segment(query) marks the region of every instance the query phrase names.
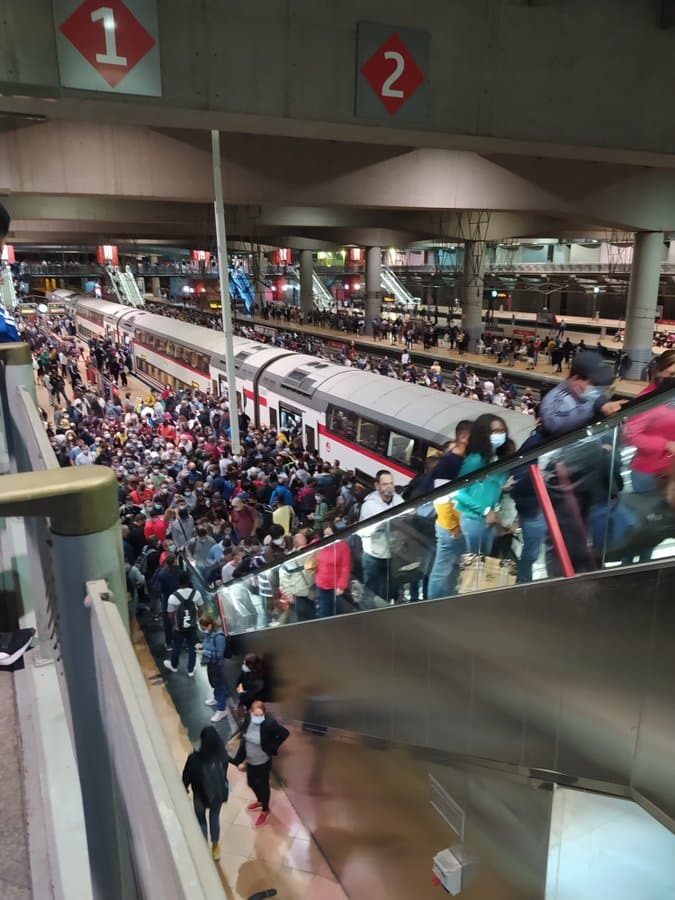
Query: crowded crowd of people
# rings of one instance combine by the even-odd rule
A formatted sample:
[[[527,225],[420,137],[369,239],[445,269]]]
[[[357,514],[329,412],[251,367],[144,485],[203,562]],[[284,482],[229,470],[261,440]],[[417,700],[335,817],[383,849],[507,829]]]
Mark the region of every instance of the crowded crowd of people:
[[[366,528],[314,553],[312,545],[403,502],[390,471],[380,470],[373,486],[358,483],[356,474],[304,447],[301,432],[254,427],[246,413],[238,412],[241,446],[233,449],[228,408],[219,398],[191,389],[146,390],[140,398],[122,384],[132,362],[126,349],[108,340],[75,341],[73,320],[63,316],[23,329],[33,349],[36,380],[46,388],[53,408],[46,427],[60,466],[109,465],[117,475],[131,613],[164,630],[168,669],[176,672],[183,648],[188,652],[188,672],[193,671],[197,641],[176,637],[175,622],[189,598],[191,622],[214,609],[202,609],[202,596],[220,591],[225,608],[245,627],[307,619],[393,602],[448,595],[456,591],[460,557],[467,552],[492,554],[495,545],[514,562],[514,580],[530,581],[548,532],[527,473],[490,479],[465,489],[425,517],[416,513],[389,528],[370,531]],[[452,376],[452,389],[492,404],[475,422],[462,422],[440,458],[431,458],[425,471],[405,489],[411,499],[499,460],[508,460],[518,451],[495,407],[508,406],[508,393],[500,379],[479,379],[469,365],[461,364]],[[583,351],[572,359],[568,376],[540,402],[528,389],[520,400],[538,423],[524,449],[620,409],[622,402],[607,399],[614,372],[597,353]],[[596,495],[588,504],[587,513],[614,489],[594,465],[588,465]],[[433,378],[444,377],[437,362],[429,369]],[[545,563],[552,574],[556,564],[549,553]],[[522,550],[512,552],[516,533]],[[639,446],[639,428],[631,441]],[[611,456],[600,454],[598,466]]]

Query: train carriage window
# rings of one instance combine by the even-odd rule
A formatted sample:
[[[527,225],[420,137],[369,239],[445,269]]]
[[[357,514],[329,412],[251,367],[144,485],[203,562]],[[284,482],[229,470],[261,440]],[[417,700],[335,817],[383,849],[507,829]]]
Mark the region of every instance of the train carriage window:
[[[357,443],[366,448],[382,454],[386,453],[386,444],[381,433],[384,430],[377,424],[365,419],[359,419],[357,435]]]
[[[175,344],[172,340],[168,340],[166,346],[166,352],[168,356],[173,357],[175,356]]]
[[[270,406],[269,410],[270,422],[270,427],[276,430],[278,426],[277,419],[277,410]]]
[[[410,465],[413,455],[414,444],[415,442],[414,438],[391,431],[389,434],[387,453],[388,457],[407,466]]]
[[[327,411],[327,419],[328,429],[337,435],[341,435],[350,440],[356,440],[358,428],[358,416],[351,412],[340,409],[336,407],[329,407]]]
[[[157,337],[155,345],[158,352],[162,353],[166,353],[166,340],[162,338]]]

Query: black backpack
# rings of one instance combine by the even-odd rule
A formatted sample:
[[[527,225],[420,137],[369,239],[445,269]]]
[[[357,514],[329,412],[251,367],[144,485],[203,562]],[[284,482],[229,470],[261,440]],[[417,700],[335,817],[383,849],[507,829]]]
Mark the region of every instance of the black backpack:
[[[196,605],[193,599],[197,591],[193,589],[188,598],[181,598],[181,601],[175,613],[174,626],[177,631],[185,633],[189,633],[195,629],[197,625],[197,614]]]
[[[136,562],[136,566],[141,574],[144,576],[148,576],[148,559],[153,550],[152,548],[145,546],[142,551]]]

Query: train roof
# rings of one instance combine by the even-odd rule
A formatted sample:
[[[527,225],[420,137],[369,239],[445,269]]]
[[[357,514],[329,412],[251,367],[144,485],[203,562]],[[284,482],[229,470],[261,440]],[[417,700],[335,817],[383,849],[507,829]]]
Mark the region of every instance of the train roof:
[[[433,442],[441,444],[453,436],[456,423],[462,419],[474,419],[491,410],[506,421],[512,438],[518,446],[530,433],[533,426],[532,417],[469,399],[354,368],[345,367],[319,358],[239,337],[234,337],[235,368],[240,377],[251,376],[262,367],[266,367],[261,377],[261,386],[274,389],[293,397],[301,404],[310,397],[316,405],[324,408],[333,403],[370,418],[376,411],[378,421],[386,422],[394,428],[404,422],[406,431],[414,430]],[[225,371],[224,340],[222,332],[107,301],[80,298],[77,302],[78,307],[89,308],[114,321],[127,312],[135,327],[143,328],[187,346],[210,353],[213,365]]]
[[[398,423],[404,423],[418,432],[423,430],[428,438],[440,444],[454,436],[456,424],[463,419],[473,420],[490,411],[506,420],[511,438],[519,445],[531,432],[533,425],[532,418],[521,413],[489,406],[484,402],[473,400],[445,391],[436,391],[424,386],[412,384],[377,374],[348,369],[336,377],[332,377],[317,393],[317,399],[345,407],[367,417],[376,412],[379,421],[386,420],[393,428]]]
[[[411,428],[435,443],[443,443],[454,434],[456,423],[463,419],[475,419],[491,409],[485,403],[386,377],[379,374],[342,366],[303,354],[290,354],[273,362],[262,375],[260,384],[294,396],[300,404],[304,398],[312,398],[313,404],[325,409],[331,402],[365,417],[374,417],[393,426],[405,422],[407,432]],[[518,445],[529,435],[533,426],[532,418],[518,412],[491,407],[494,413],[506,421],[512,438]]]

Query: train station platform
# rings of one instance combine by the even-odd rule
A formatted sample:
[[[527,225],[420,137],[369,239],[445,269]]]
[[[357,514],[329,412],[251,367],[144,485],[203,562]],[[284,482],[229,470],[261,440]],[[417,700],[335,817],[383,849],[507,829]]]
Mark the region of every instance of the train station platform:
[[[436,359],[444,366],[455,368],[462,363],[496,374],[500,371],[518,376],[518,381],[534,384],[549,383],[554,384],[565,378],[567,373],[559,374],[554,371],[547,356],[540,355],[534,370],[529,370],[524,361],[516,360],[513,366],[501,365],[488,355],[466,352],[462,354],[448,347],[438,346],[430,350],[423,350],[417,343],[411,352],[414,360],[419,360],[422,365],[431,365]],[[358,349],[376,353],[380,356],[399,357],[405,346],[400,342],[393,344],[386,339],[376,339],[368,335],[357,335],[313,324],[301,325],[295,322],[257,317],[238,316],[237,321],[241,324],[247,324],[283,332],[296,332],[321,338],[332,350],[348,349],[352,343]],[[616,392],[628,396],[636,396],[646,386],[645,382],[634,380],[620,380],[615,384]],[[593,349],[593,344],[587,341],[588,348]]]

